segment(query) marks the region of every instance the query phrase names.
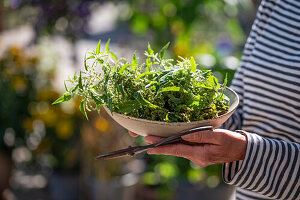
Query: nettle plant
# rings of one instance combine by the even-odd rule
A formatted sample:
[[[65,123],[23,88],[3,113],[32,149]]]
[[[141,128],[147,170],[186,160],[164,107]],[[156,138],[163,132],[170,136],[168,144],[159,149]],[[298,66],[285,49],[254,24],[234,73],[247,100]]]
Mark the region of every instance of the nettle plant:
[[[177,60],[163,58],[165,51],[169,46],[169,42],[156,54],[148,43],[148,49],[145,53],[146,58],[144,62],[139,63],[135,53],[133,54],[133,58],[130,62],[124,58],[118,58],[114,53],[109,50],[109,44],[110,40],[107,41],[105,51],[100,51],[101,40],[94,51],[87,52],[84,63],[85,69],[77,74],[65,81],[65,85],[66,91],[63,96],[56,100],[54,104],[68,101],[72,98],[78,96],[83,97],[79,107],[81,111],[88,119],[86,111],[96,110],[99,112],[101,106],[106,106],[111,112],[115,112],[129,116],[151,120],[171,122],[187,122],[211,119],[223,114],[228,110],[228,106],[229,100],[224,94],[227,79],[226,77],[223,84],[219,84],[217,79],[210,70],[203,70],[197,69],[197,65],[193,57],[189,58],[183,58],[181,57]],[[69,88],[66,85],[72,84]]]

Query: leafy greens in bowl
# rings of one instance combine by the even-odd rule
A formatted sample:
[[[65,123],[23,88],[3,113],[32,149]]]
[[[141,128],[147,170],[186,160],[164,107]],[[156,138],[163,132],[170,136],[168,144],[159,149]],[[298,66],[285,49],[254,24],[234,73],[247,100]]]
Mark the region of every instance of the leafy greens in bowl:
[[[197,69],[197,65],[193,57],[188,59],[180,57],[175,61],[171,59],[167,59],[163,57],[169,43],[162,48],[159,53],[155,53],[148,43],[148,50],[145,52],[146,58],[144,62],[139,62],[134,52],[131,62],[123,58],[118,59],[116,55],[109,50],[109,40],[107,43],[104,51],[100,51],[100,44],[100,40],[96,49],[87,53],[84,63],[85,69],[66,81],[72,83],[69,88],[65,82],[66,93],[54,102],[54,104],[67,101],[76,96],[81,96],[80,110],[87,117],[86,111],[96,110],[99,111],[101,106],[105,106],[111,113],[115,113],[134,118],[163,122],[191,122],[214,119],[226,113],[229,109],[229,99],[224,93],[226,90],[226,77],[223,84],[219,84],[217,79],[210,70],[203,70]]]

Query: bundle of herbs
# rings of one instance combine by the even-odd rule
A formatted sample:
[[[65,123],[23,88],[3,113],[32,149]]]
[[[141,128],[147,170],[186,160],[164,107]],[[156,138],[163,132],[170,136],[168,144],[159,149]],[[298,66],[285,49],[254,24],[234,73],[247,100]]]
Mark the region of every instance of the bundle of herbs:
[[[146,57],[145,62],[139,63],[135,53],[131,62],[123,58],[118,59],[116,55],[109,50],[109,40],[106,44],[105,51],[100,51],[101,40],[99,42],[96,49],[87,53],[84,63],[85,70],[81,71],[65,82],[66,91],[64,95],[55,101],[54,104],[67,101],[74,97],[81,96],[80,111],[87,117],[86,111],[96,110],[99,111],[102,105],[106,106],[111,112],[115,112],[137,118],[159,121],[172,122],[187,122],[211,119],[223,114],[228,110],[228,106],[229,100],[224,94],[226,82],[226,77],[223,84],[219,84],[217,79],[210,70],[203,70],[197,69],[197,65],[193,57],[188,59],[180,57],[177,61],[163,58],[165,51],[168,47],[169,43],[162,48],[159,53],[155,53],[148,43],[148,49],[145,53]],[[71,84],[68,89],[66,82]]]

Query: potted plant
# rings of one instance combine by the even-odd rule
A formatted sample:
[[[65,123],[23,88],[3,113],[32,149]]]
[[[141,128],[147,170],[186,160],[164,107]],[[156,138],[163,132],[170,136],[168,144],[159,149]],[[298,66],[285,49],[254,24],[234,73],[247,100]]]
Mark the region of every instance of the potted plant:
[[[219,84],[217,79],[213,76],[210,70],[199,70],[193,57],[189,58],[181,58],[175,62],[171,59],[163,59],[164,53],[167,48],[169,43],[163,47],[159,53],[155,53],[148,43],[148,51],[144,52],[147,57],[146,62],[139,64],[135,52],[131,63],[123,58],[118,59],[116,55],[109,50],[109,41],[107,42],[105,51],[101,52],[100,47],[101,42],[100,40],[97,47],[94,51],[88,52],[84,62],[85,70],[67,80],[71,85],[65,84],[66,91],[64,95],[55,101],[54,104],[68,101],[74,97],[81,96],[80,111],[88,118],[86,111],[96,110],[99,111],[102,104],[116,121],[126,128],[142,135],[152,134],[163,136],[160,134],[170,135],[187,129],[207,124],[218,126],[227,119],[237,106],[238,102],[238,97],[234,92],[225,87],[226,83],[226,78],[223,84]],[[215,119],[225,119],[218,124]],[[232,101],[229,101],[229,96]]]
[[[118,59],[116,55],[109,49],[109,40],[107,43],[104,51],[100,51],[101,40],[98,45],[94,51],[87,53],[84,63],[85,69],[67,80],[65,84],[66,91],[64,95],[57,99],[54,104],[68,101],[73,98],[80,96],[81,100],[79,108],[85,117],[88,118],[87,111],[97,110],[99,113],[102,106],[112,118],[126,128],[141,135],[154,134],[161,136],[167,136],[179,131],[207,124],[217,126],[224,122],[235,109],[238,103],[238,99],[237,95],[226,87],[226,78],[223,84],[219,84],[217,79],[213,75],[210,70],[203,70],[197,69],[197,65],[193,57],[189,58],[180,58],[176,63],[171,59],[164,59],[164,54],[169,44],[165,45],[159,53],[155,53],[148,43],[148,49],[145,53],[146,57],[146,61],[139,64],[138,59],[134,53],[133,58],[130,62],[123,58]],[[171,180],[175,180],[173,175],[166,177],[166,182],[157,184],[163,184]],[[166,167],[163,163],[158,163],[161,168]],[[183,165],[190,167],[189,162]],[[166,166],[171,169],[173,165]],[[172,163],[176,165],[177,160]],[[153,124],[152,128],[149,124]]]

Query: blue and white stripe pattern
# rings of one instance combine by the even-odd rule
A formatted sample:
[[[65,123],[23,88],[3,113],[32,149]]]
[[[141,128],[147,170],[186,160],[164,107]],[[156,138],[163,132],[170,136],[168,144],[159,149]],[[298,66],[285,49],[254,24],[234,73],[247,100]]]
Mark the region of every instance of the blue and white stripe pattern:
[[[237,186],[236,199],[300,199],[300,77],[300,1],[294,0],[262,0],[258,13],[245,47],[241,65],[236,74],[231,87],[238,93],[241,101],[237,110],[234,114],[226,123],[224,128],[232,130],[243,130],[248,139],[248,143],[246,155],[244,160],[224,164],[223,169],[223,178],[226,183]]]

